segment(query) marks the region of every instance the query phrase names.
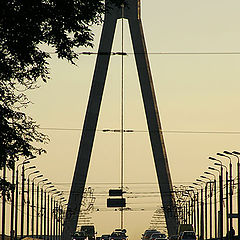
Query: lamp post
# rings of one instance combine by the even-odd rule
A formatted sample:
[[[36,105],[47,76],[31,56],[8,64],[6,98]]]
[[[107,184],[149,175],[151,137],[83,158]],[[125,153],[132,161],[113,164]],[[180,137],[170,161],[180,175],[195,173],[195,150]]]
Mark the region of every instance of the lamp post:
[[[205,192],[205,206],[206,212],[205,216],[206,220],[206,226],[205,224],[206,230],[206,240],[207,238],[207,214],[208,216],[207,211],[207,191],[208,183],[209,183],[210,187],[210,192],[209,190],[210,194],[209,205],[209,210],[210,214],[209,219],[210,224],[209,227],[209,235],[211,240],[212,238],[212,185],[211,187],[212,183],[212,180],[209,178],[203,175],[199,177],[209,180],[209,182],[207,182],[206,181]]]
[[[238,199],[237,203],[238,207],[238,236],[240,236],[240,168],[239,157],[238,157],[240,154],[240,152],[234,151],[232,153],[233,156],[237,157],[238,161],[237,159],[237,175],[238,183],[237,192],[238,198],[236,199]]]
[[[197,195],[195,192],[196,190],[197,189],[192,186],[189,186],[189,187],[193,193],[193,198],[191,198],[193,207],[192,216],[192,223],[194,226],[195,232],[197,228],[197,217],[196,208],[196,204],[198,192],[197,191]]]
[[[2,194],[2,200],[3,198],[2,203],[2,235],[1,233],[2,240],[6,239],[5,238],[5,226],[6,210],[6,191],[5,187],[3,187]],[[6,163],[4,163],[3,170],[3,181],[5,181],[6,177]]]
[[[52,195],[49,200],[50,193],[56,192],[57,190],[55,187],[53,190],[52,188],[49,192],[48,190],[48,204],[50,200],[50,208],[48,212],[49,212],[50,216],[48,222],[48,228],[47,232],[48,238],[48,240],[50,235],[52,240],[52,225],[53,215],[52,211],[53,207],[52,202]]]
[[[229,223],[228,218],[229,220],[228,216],[229,212],[228,204],[229,206],[228,193],[228,175],[227,166],[223,165],[225,164],[214,163],[214,165],[224,167],[226,170],[226,234],[228,237],[229,227]]]
[[[28,160],[26,160],[21,163],[17,165],[16,172],[16,191],[15,206],[15,239],[17,239],[18,227],[18,187],[19,183],[18,180],[19,170],[18,168],[22,165],[24,165],[30,163],[30,161]],[[13,212],[12,215],[13,217]]]
[[[222,179],[223,169],[221,164],[221,168],[220,172],[218,169],[212,167],[208,167],[209,170],[218,171],[219,175],[219,210],[220,208],[219,213],[219,221],[218,219],[219,224],[218,235],[220,238],[221,239],[223,239],[223,181]],[[209,159],[211,159],[211,158],[210,156]],[[214,158],[212,159],[213,161],[214,159]]]
[[[50,182],[46,182],[48,183],[44,183],[42,186],[41,191],[41,195],[40,197],[41,201],[40,199],[41,204],[40,209],[40,235],[42,239],[43,236],[43,218],[45,215],[44,201],[43,196],[43,187],[46,185],[53,184]],[[45,235],[44,238],[45,240]]]
[[[10,239],[13,240],[14,238],[14,194],[15,188],[12,188],[11,193],[11,213],[10,228]],[[12,174],[12,185],[15,186],[15,161],[13,161]]]
[[[44,179],[40,181],[37,183],[37,199],[36,214],[36,218],[37,216],[36,221],[36,236],[38,239],[39,235],[39,185],[40,183],[48,181],[48,179]]]
[[[55,240],[57,239],[58,229],[58,223],[57,225],[58,219],[58,201],[57,203],[56,198],[62,195],[62,193],[58,191],[57,194],[58,192],[58,194],[54,196],[53,201],[54,199],[53,203],[54,201],[54,207],[53,211],[54,217],[53,225],[54,229],[53,228],[54,232],[53,230],[54,234],[54,238]]]
[[[217,238],[217,199],[216,194],[217,196],[216,191],[216,176],[214,174],[207,171],[206,171],[203,173],[210,175],[212,175],[214,178],[214,211],[215,215],[214,213],[215,221],[214,221],[215,223],[215,238]],[[211,220],[210,221],[211,223]]]
[[[51,239],[55,239],[55,200],[54,195],[57,195],[55,194],[59,195],[59,194],[61,195],[60,191],[58,191],[54,192],[51,196]]]
[[[25,203],[24,199],[25,187],[25,171],[30,169],[37,168],[34,166],[28,167],[26,170],[24,167],[24,163],[22,166],[22,189],[21,204],[21,239],[23,239],[24,231],[24,209]]]
[[[47,231],[47,223],[48,217],[47,217],[49,214],[49,200],[47,205],[47,198],[46,194],[47,196],[46,191],[47,189],[52,188],[55,186],[51,185],[47,187],[46,187],[44,191],[44,203],[45,201],[44,207],[45,211],[44,209],[44,225],[43,223],[44,229],[44,239],[46,239]]]
[[[198,190],[199,189],[195,188],[197,191],[197,200],[196,198],[197,204],[197,210],[196,219],[197,217],[196,225],[195,229],[197,229],[198,237],[200,234],[200,225],[199,210],[199,197]],[[194,185],[199,186],[199,184],[197,183],[193,183]],[[200,190],[201,192],[201,189]]]
[[[28,174],[27,181],[27,236],[29,236],[29,224],[30,220],[29,222],[30,216],[30,176],[34,174],[39,173],[38,169],[37,171],[31,172],[33,173]],[[35,168],[37,167],[33,166],[32,169],[33,167]]]
[[[203,194],[203,187],[201,187],[201,208],[200,212],[201,212],[200,216],[201,216],[200,232],[200,240],[203,240],[204,238],[204,209]],[[201,179],[197,179],[195,180],[204,184],[206,182],[201,180]]]
[[[35,179],[43,177],[42,173],[41,175],[35,176],[32,180],[32,238],[34,238],[34,183]]]
[[[230,179],[229,190],[230,200],[229,198],[230,204],[230,228],[232,232],[233,226],[233,222],[232,218],[233,210],[233,198],[232,183],[232,164],[231,157],[230,157],[227,155],[221,153],[217,153],[217,155],[228,158],[229,160],[229,169]],[[229,151],[224,151],[224,153],[227,152]]]

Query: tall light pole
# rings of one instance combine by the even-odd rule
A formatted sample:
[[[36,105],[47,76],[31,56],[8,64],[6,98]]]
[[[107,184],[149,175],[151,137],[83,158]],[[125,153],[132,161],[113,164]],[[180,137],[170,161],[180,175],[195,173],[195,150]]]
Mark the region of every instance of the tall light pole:
[[[220,238],[221,239],[223,239],[223,181],[222,179],[223,169],[221,165],[221,169],[220,171],[217,169],[212,167],[208,167],[209,170],[218,171],[219,173],[219,213],[218,217],[219,215],[219,221],[218,219],[219,224],[218,235]],[[213,157],[209,157],[209,159],[214,160],[214,159],[215,158],[211,159]]]
[[[29,236],[29,227],[30,223],[29,225],[30,221],[30,176],[34,174],[39,173],[38,169],[37,171],[35,171],[31,173],[28,174],[27,181],[27,236]],[[32,167],[36,168],[35,166]]]
[[[203,173],[210,175],[214,177],[214,210],[215,214],[214,215],[215,219],[214,223],[215,221],[215,238],[217,238],[217,198],[216,194],[217,196],[216,191],[216,178],[215,174],[211,173],[207,171],[206,171]],[[210,221],[211,223],[211,220]]]
[[[10,228],[10,239],[13,240],[14,238],[14,196],[15,188],[12,188],[11,193],[11,213]],[[15,161],[13,161],[12,176],[12,185],[15,186],[16,186],[15,183]]]
[[[45,182],[49,180],[46,178],[42,180],[37,183],[37,199],[36,214],[37,218],[36,219],[36,237],[39,238],[39,184]]]
[[[210,189],[209,193],[210,191],[209,207],[209,213],[210,211],[209,220],[210,224],[209,225],[209,231],[210,239],[212,239],[212,180],[210,178],[203,175],[199,177],[209,180],[209,182],[206,182],[206,186],[205,190],[206,188],[205,194],[206,204],[205,202],[206,206],[205,204],[206,212],[205,216],[206,218],[206,240],[207,238],[207,220],[208,216],[207,211],[207,187],[209,183]]]
[[[56,216],[55,201],[55,197],[54,195],[58,196],[62,194],[61,193],[60,191],[58,191],[54,192],[51,196],[51,238],[52,240],[55,239],[56,235],[56,226],[55,224],[56,220]]]
[[[39,202],[41,202],[40,213],[40,234],[41,238],[43,238],[45,239],[45,236],[43,237],[43,222],[43,218],[45,214],[44,203],[43,192],[43,188],[45,185],[49,185],[53,183],[49,182],[46,182],[48,183],[44,183],[41,188],[41,198],[40,196],[41,201]]]
[[[58,215],[59,211],[57,210],[59,210],[59,206],[57,205],[59,205],[58,201],[55,200],[57,197],[62,196],[62,193],[60,192],[54,197],[54,212],[55,220],[54,218],[55,222],[54,223],[55,227],[54,230],[55,228],[54,238],[55,240],[58,239]]]
[[[55,188],[53,187],[55,186],[51,185],[47,187],[46,187],[44,191],[44,204],[45,202],[44,206],[44,210],[45,208],[44,213],[44,225],[43,223],[44,229],[44,239],[46,239],[47,231],[47,221],[48,217],[47,217],[49,214],[49,201],[47,205],[47,195],[46,193],[47,189],[51,188]]]
[[[234,151],[232,153],[233,156],[237,157],[238,161],[237,162],[237,171],[238,185],[237,189],[238,199],[237,203],[238,205],[238,236],[240,236],[240,168],[239,157],[238,157],[240,154],[240,152]]]
[[[232,164],[231,157],[230,157],[227,155],[221,153],[217,153],[217,155],[224,157],[229,159],[229,165],[230,181],[229,188],[230,188],[229,192],[230,198],[230,228],[232,232],[233,226],[233,222],[232,218],[233,212],[233,198],[232,183]],[[230,235],[229,236],[230,238]]]
[[[201,215],[200,213],[201,217],[200,232],[200,240],[203,240],[204,238],[204,208],[203,193],[203,187],[201,187],[201,211],[200,209],[201,213]],[[200,179],[196,179],[196,181],[201,182],[202,184],[206,184],[204,183],[206,182]]]
[[[231,152],[227,151],[224,151],[223,153],[233,156],[237,158],[237,180],[238,178],[237,183],[238,181],[237,186],[238,186],[237,188],[237,192],[238,198],[237,196],[238,201],[237,199],[238,216],[238,236],[240,236],[239,233],[240,235],[240,218],[239,214],[240,204],[240,187],[239,170],[239,157],[240,153],[236,151]],[[232,184],[230,190],[231,191],[231,195],[229,196],[232,196],[233,195]],[[232,221],[232,217],[231,215],[230,221]],[[231,228],[230,228],[231,230],[233,229]]]
[[[22,166],[22,189],[21,204],[21,239],[23,239],[24,233],[24,209],[25,203],[24,199],[25,189],[25,171],[31,169],[36,168],[35,166],[31,166],[26,169],[24,167],[24,163]]]
[[[30,161],[28,160],[26,160],[21,163],[17,165],[16,172],[16,191],[15,206],[15,239],[19,238],[18,237],[17,235],[18,231],[18,187],[19,183],[18,180],[19,170],[18,168],[22,165],[24,165],[30,163]]]
[[[5,186],[2,191],[2,200],[3,198],[2,203],[2,235],[1,233],[2,240],[5,240],[5,226],[6,210],[6,193]],[[6,177],[6,165],[4,162],[3,171],[3,181],[5,181]]]
[[[197,228],[198,238],[200,235],[200,225],[199,210],[199,196],[198,191],[200,191],[196,188],[195,188],[197,192],[197,200],[196,198],[197,202],[197,217],[196,226],[198,226],[194,229],[196,230]],[[193,185],[199,186],[200,184],[194,182]],[[201,192],[201,187],[200,190]]]
[[[42,173],[41,175],[35,176],[32,180],[32,224],[31,222],[32,226],[32,238],[34,238],[34,214],[35,216],[34,211],[34,206],[35,208],[34,203],[34,198],[35,200],[34,195],[34,183],[35,179],[43,177]]]
[[[55,187],[53,190],[52,188],[49,192],[48,190],[48,202],[50,201],[50,208],[49,213],[50,215],[48,225],[48,232],[47,230],[48,234],[46,235],[48,235],[48,239],[50,239],[51,238],[52,240],[52,226],[53,214],[52,209],[53,211],[52,199],[52,195],[49,194],[57,191],[57,190]],[[50,195],[50,199],[49,198]]]
[[[224,167],[226,170],[226,234],[228,237],[229,227],[229,220],[228,222],[229,216],[228,218],[229,211],[229,207],[228,209],[229,204],[228,189],[228,173],[227,166],[223,164],[215,163],[214,164],[214,165]]]

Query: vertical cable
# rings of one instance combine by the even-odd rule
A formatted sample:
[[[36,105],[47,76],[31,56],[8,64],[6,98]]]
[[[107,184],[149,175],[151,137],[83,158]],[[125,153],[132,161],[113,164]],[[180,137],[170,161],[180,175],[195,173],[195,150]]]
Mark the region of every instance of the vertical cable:
[[[123,192],[124,178],[124,61],[123,54],[124,46],[123,42],[124,34],[124,23],[123,19],[124,15],[124,6],[122,3],[121,8],[122,11],[121,26],[122,35],[121,33],[122,40],[121,38],[122,46],[122,50],[121,69],[121,132],[120,130],[121,134],[121,180],[120,178],[121,185],[121,189]],[[122,206],[120,210],[121,216],[121,229],[123,229],[124,221],[123,207]],[[123,199],[123,194],[122,197]]]

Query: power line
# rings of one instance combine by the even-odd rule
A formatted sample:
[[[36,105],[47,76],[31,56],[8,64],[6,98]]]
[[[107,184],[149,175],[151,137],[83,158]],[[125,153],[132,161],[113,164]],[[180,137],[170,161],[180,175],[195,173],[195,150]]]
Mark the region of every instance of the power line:
[[[157,55],[240,55],[240,52],[236,51],[217,52],[212,52],[206,51],[208,52],[148,52],[144,53],[124,52],[78,52],[77,55],[87,55],[85,56],[94,55],[107,55],[120,56],[124,56],[138,54]],[[55,52],[49,52],[49,54],[58,54]]]
[[[155,131],[160,131],[163,133],[182,134],[219,134],[230,135],[234,134],[235,135],[239,135],[240,133],[240,131],[203,131],[185,130],[157,130]],[[81,131],[84,129],[80,128],[67,128],[45,127],[41,127],[39,128],[43,130],[58,131]],[[118,133],[122,132],[118,129],[98,129],[96,130],[97,132],[110,133]],[[125,129],[124,132],[129,133],[147,133],[150,131],[146,130],[141,130]],[[88,131],[95,131],[93,130],[89,129]]]

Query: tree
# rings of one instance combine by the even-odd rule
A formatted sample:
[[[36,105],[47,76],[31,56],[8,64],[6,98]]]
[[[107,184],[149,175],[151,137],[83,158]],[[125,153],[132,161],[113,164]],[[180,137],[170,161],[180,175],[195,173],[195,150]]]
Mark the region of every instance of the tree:
[[[47,136],[39,132],[39,127],[35,121],[24,113],[23,109],[28,106],[30,102],[26,95],[26,91],[37,88],[39,79],[45,82],[49,79],[49,74],[48,61],[51,55],[40,46],[46,45],[53,47],[59,58],[65,59],[73,64],[78,57],[76,50],[79,46],[93,46],[93,34],[91,28],[92,24],[100,24],[102,20],[102,15],[105,9],[103,0],[5,0],[0,2],[0,130],[0,169],[6,166],[11,170],[15,162],[20,159],[24,159],[45,152],[45,150],[36,146],[36,143],[45,143],[49,140]],[[3,181],[0,176],[0,192],[4,187],[8,191],[12,186]],[[117,4],[121,4],[122,0],[110,0]]]

